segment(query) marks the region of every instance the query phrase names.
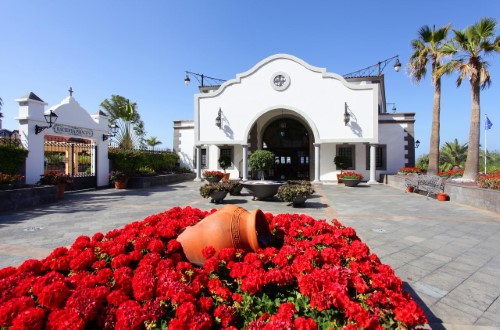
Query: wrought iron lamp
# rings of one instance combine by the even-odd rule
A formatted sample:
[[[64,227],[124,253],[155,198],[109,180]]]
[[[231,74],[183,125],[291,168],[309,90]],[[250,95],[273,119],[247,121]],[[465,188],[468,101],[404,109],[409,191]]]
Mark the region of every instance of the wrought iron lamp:
[[[119,128],[118,125],[114,124],[113,124],[109,126],[109,130],[110,134],[103,134],[103,141],[105,141],[112,137],[116,136],[117,133]]]
[[[345,105],[344,120],[345,125],[346,127],[350,120],[350,114],[348,110],[348,106],[346,102],[345,101]]]
[[[416,140],[415,144],[415,148],[418,148],[420,144],[420,141],[418,140]]]
[[[45,120],[49,125],[47,126],[41,126],[35,125],[35,134],[38,134],[44,130],[51,127],[56,121],[58,117],[53,111],[54,110],[49,110],[51,111],[47,114],[44,114]]]
[[[386,107],[388,105],[392,105],[392,109],[390,109],[394,112],[392,113],[395,113],[397,109],[395,103],[386,103]]]
[[[217,117],[216,117],[215,121],[215,125],[220,129],[222,128],[222,112],[221,108],[219,108]]]
[[[372,76],[377,68],[378,76],[381,76],[384,69],[388,63],[395,59],[396,61],[393,67],[396,72],[399,72],[402,66],[399,60],[399,55],[396,55],[392,57],[381,61],[380,61],[375,64],[357,71],[351,72],[343,75],[344,78],[361,77],[368,76]]]
[[[203,74],[200,74],[188,71],[185,71],[186,75],[184,81],[187,87],[189,85],[191,80],[190,76],[195,78],[200,83],[200,87],[211,86],[218,86],[225,82],[226,80],[210,77]],[[208,80],[209,85],[205,85],[205,80]]]

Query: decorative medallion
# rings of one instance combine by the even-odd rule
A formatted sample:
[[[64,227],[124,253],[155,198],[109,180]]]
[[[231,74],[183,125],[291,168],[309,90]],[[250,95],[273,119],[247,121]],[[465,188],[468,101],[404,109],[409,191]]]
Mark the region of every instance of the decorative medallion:
[[[278,72],[274,74],[273,74],[271,78],[271,85],[275,90],[279,91],[283,91],[289,87],[290,83],[290,79],[289,75],[284,72]]]

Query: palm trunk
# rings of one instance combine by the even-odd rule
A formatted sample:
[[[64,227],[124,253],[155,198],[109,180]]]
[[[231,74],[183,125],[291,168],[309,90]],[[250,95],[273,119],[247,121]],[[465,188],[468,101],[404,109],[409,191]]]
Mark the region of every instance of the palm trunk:
[[[428,168],[427,170],[428,174],[436,175],[439,171],[439,156],[440,134],[440,108],[441,86],[441,79],[439,78],[435,80],[434,88],[435,86],[434,95],[433,108],[432,125],[430,145],[429,160]]]
[[[467,158],[465,166],[463,178],[466,180],[475,180],[478,174],[479,162],[480,127],[480,83],[478,77],[472,77],[471,82],[471,95],[472,99],[471,120],[470,125],[468,147]]]

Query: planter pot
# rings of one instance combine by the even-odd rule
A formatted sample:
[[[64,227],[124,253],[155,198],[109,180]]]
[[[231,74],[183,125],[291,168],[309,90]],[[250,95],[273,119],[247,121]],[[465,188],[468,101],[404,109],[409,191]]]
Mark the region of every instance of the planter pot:
[[[337,174],[337,183],[339,184],[343,183],[343,181],[341,177],[340,178],[340,174]]]
[[[115,188],[116,189],[126,189],[128,181],[128,179],[127,179],[120,181],[116,181],[114,182]]]
[[[303,206],[304,205],[306,200],[307,200],[307,196],[298,196],[293,199],[292,204],[293,207]]]
[[[215,183],[220,181],[222,179],[219,177],[208,177],[204,179],[210,183]]]
[[[447,201],[447,197],[448,197],[446,193],[437,193],[437,200],[440,201]]]
[[[361,181],[360,179],[350,179],[342,178],[344,185],[350,187],[354,187],[358,185]]]
[[[62,183],[63,184],[58,184],[57,187],[57,195],[58,199],[63,199],[64,197],[65,190],[66,184]]]
[[[285,183],[270,181],[265,181],[261,180],[259,181],[248,181],[241,184],[253,196],[253,200],[258,199],[267,199],[273,197],[278,191],[279,187]]]
[[[230,173],[224,173],[222,180],[222,181],[226,182],[229,181],[230,175]]]
[[[234,196],[238,196],[241,195],[241,191],[243,187],[240,183],[239,185],[235,186],[230,192],[230,195]]]
[[[407,187],[407,192],[410,193],[414,192],[414,188],[412,187]]]
[[[211,202],[214,203],[218,204],[219,203],[225,198],[228,192],[224,190],[220,191],[215,191],[210,194]]]
[[[264,248],[270,245],[271,241],[271,235],[268,223],[264,214],[261,210],[257,209],[251,212],[234,205],[227,205],[216,212],[210,215],[195,225],[187,228],[177,237],[177,241],[182,245],[183,252],[190,262],[199,266],[203,265],[206,259],[202,254],[202,250],[208,246],[212,246],[216,251],[216,256],[222,248],[229,248],[242,249],[248,252],[255,252],[260,248]]]

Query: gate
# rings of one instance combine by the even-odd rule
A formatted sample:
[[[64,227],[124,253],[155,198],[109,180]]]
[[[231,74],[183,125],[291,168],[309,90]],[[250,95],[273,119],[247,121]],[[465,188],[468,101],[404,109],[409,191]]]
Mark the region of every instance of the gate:
[[[67,185],[66,190],[72,191],[77,190],[97,188],[96,165],[96,146],[92,144],[90,140],[72,138],[68,139],[56,137],[58,141],[53,140],[53,136],[46,136],[44,143],[44,173],[51,172],[59,172],[67,174],[73,177],[73,184]]]

